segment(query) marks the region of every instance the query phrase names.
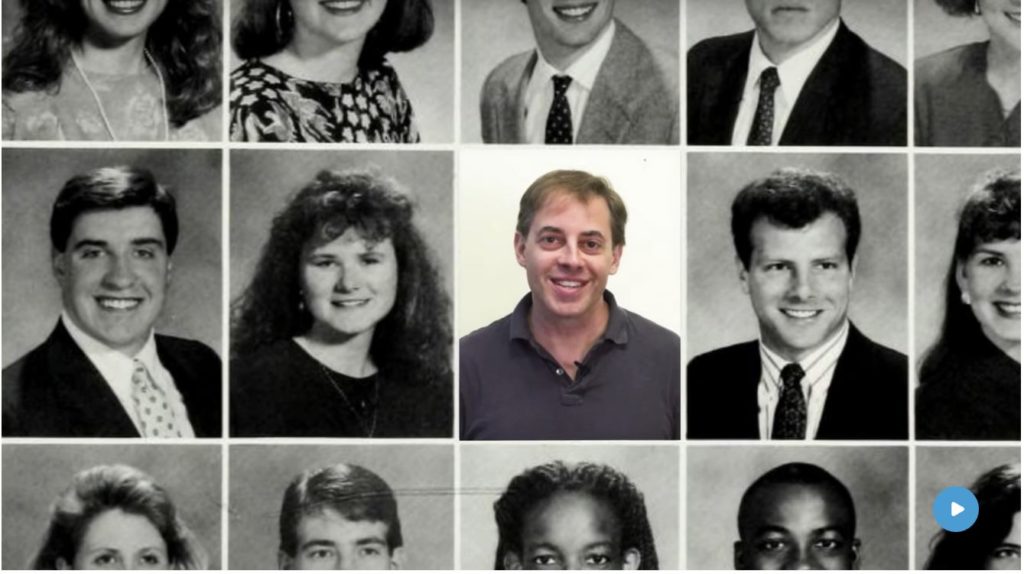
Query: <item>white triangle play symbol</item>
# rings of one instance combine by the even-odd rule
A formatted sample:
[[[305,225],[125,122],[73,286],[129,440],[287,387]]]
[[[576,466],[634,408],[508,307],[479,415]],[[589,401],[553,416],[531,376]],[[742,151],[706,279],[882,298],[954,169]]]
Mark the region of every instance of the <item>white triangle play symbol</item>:
[[[966,509],[955,502],[951,502],[951,516],[956,517]]]

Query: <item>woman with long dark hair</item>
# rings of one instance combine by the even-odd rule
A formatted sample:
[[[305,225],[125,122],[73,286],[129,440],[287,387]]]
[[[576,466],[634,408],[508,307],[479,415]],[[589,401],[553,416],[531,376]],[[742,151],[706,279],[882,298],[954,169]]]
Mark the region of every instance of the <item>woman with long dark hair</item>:
[[[250,283],[233,305],[231,385],[231,422],[234,436],[404,437],[452,436],[452,393],[450,305],[430,253],[413,221],[414,205],[393,181],[369,171],[354,170],[342,172],[322,171],[298,193],[276,217]]]
[[[21,0],[21,19],[10,51],[4,59],[3,88],[3,139],[11,140],[195,141],[220,139],[221,65],[219,6],[212,0]]]
[[[237,141],[314,142],[369,142],[412,143],[420,140],[410,103],[396,73],[386,58],[388,53],[410,51],[426,43],[433,31],[433,12],[430,0],[246,0],[233,28],[235,53],[246,61],[231,73],[231,139]]]
[[[917,395],[917,439],[1020,440],[1020,276],[1020,172],[997,171],[991,173],[968,195],[961,209],[954,252],[946,280],[945,317],[938,340],[926,353],[920,369],[920,384]]]

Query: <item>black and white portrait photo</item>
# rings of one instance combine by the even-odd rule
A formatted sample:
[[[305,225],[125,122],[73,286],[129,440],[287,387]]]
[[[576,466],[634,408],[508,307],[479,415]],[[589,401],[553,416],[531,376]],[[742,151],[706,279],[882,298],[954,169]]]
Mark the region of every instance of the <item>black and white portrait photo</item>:
[[[231,298],[231,432],[232,436],[383,437],[450,437],[452,432],[452,219],[452,155],[447,152],[404,152],[248,151],[232,153]]]
[[[462,33],[462,142],[515,144],[586,144],[671,145],[679,143],[679,15],[681,4],[673,0],[618,1],[610,0],[576,3],[547,0],[477,0],[461,3]]]
[[[856,447],[774,446],[692,446],[687,449],[687,569],[839,570],[864,569],[906,570],[908,565],[908,450],[904,447]]]
[[[263,570],[283,569],[342,570],[383,570],[392,569],[437,570],[454,568],[454,447],[447,445],[315,445],[234,445],[230,452],[230,569]]]
[[[219,446],[149,445],[3,445],[3,569],[52,570],[61,569],[202,570],[221,569],[221,450]]]
[[[204,438],[221,436],[221,237],[221,154],[219,150],[45,150],[5,149],[3,192],[3,436],[88,437]]]

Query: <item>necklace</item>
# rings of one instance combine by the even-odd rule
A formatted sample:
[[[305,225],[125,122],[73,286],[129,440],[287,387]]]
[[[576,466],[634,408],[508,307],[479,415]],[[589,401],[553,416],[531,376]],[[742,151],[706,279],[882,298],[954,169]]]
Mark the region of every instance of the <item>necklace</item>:
[[[379,397],[379,384],[376,376],[374,376],[374,396],[372,404],[373,409],[371,419],[368,426],[365,420],[343,389],[334,379],[331,375],[329,370],[321,363],[317,361],[319,367],[322,374],[325,378],[342,398],[346,405],[355,417],[360,427],[368,438],[373,438],[376,429],[378,410],[377,405]]]
[[[73,50],[71,56],[72,61],[76,70],[83,80],[86,86],[91,94],[96,105],[106,130],[113,141],[120,141],[115,133],[107,115],[102,102],[97,92],[80,64]],[[165,141],[170,140],[170,134],[169,115],[167,105],[167,93],[166,86],[163,75],[159,67],[148,51],[144,49],[144,55],[147,61],[155,72],[160,85],[163,122],[164,127]]]

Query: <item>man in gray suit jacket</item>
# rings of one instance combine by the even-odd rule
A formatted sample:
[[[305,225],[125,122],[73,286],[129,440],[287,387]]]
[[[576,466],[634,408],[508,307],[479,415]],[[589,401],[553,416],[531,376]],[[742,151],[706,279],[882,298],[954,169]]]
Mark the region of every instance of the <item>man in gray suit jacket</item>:
[[[677,144],[679,139],[679,118],[677,68],[673,58],[654,54],[627,26],[613,17],[615,0],[597,0],[584,4],[560,2],[556,0],[525,0],[538,49],[511,56],[492,70],[485,82],[480,101],[482,137],[485,143],[612,144]]]

